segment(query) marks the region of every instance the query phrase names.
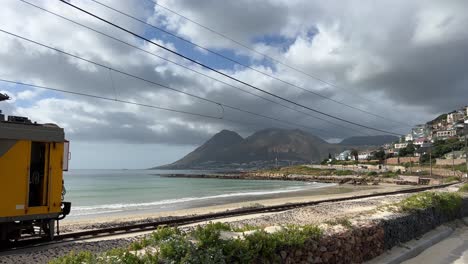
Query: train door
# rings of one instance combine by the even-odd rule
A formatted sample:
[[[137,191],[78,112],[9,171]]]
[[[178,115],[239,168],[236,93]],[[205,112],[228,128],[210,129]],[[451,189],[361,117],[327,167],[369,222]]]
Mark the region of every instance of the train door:
[[[29,194],[28,205],[29,207],[46,206],[48,202],[48,197],[47,193],[48,186],[47,182],[48,178],[48,172],[47,168],[48,159],[48,144],[40,142],[32,142],[31,147],[30,171],[29,184]]]

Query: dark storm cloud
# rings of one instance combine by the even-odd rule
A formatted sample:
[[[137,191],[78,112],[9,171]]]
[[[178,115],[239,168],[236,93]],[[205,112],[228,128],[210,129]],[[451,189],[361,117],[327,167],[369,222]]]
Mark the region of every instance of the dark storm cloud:
[[[465,2],[444,3],[436,1],[394,1],[390,4],[358,1],[266,1],[262,2],[240,1],[171,1],[163,3],[223,32],[257,47],[267,49],[274,56],[326,80],[337,84],[341,88],[331,87],[279,65],[274,65],[273,69],[259,65],[260,69],[310,90],[393,120],[412,124],[424,122],[442,112],[447,112],[467,103],[468,38],[466,31],[460,30],[468,15],[460,11],[468,6]],[[4,28],[115,68],[177,89],[249,111],[320,129],[310,131],[324,138],[343,138],[358,133],[279,106],[201,76],[81,28],[20,5],[11,0],[1,19]],[[234,130],[246,136],[254,131],[267,127],[289,127],[288,125],[256,117],[230,109],[225,109],[224,120],[209,119],[61,94],[53,100],[41,99],[24,101],[9,111],[31,116],[40,121],[55,122],[64,126],[71,138],[79,140],[143,143],[199,144],[221,129]],[[18,41],[0,34],[0,70],[4,78],[36,83],[53,87],[214,116],[222,115],[219,106],[116,73],[84,62]],[[324,112],[364,124],[405,134],[409,127],[354,110],[237,66],[228,73],[242,80]],[[105,2],[154,22],[164,22],[166,26],[193,40],[213,48],[230,50],[235,53],[247,53],[225,40],[209,36],[206,31],[160,10],[151,18],[152,10],[131,2]],[[145,44],[129,36],[64,7],[56,6],[53,1],[44,1],[42,5],[165,57],[170,55],[153,46]],[[148,28],[84,1],[80,3],[110,19],[141,33],[150,33]],[[252,43],[259,37],[273,34],[294,40],[287,50],[280,51],[269,47],[269,43]],[[286,103],[190,64],[186,61],[170,56],[174,60],[273,101]],[[289,105],[289,106],[319,117],[317,113]],[[23,13],[25,20],[14,19],[17,12]],[[353,127],[364,133],[377,133]],[[335,123],[341,122],[320,116]],[[317,33],[313,36],[308,33],[312,30]],[[235,120],[241,123],[232,123],[227,120]]]

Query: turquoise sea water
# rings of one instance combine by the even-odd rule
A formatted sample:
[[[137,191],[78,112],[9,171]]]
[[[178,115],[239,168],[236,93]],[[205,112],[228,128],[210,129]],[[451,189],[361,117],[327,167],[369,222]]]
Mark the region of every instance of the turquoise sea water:
[[[232,180],[228,179],[204,179],[174,178],[160,177],[161,174],[182,173],[197,174],[201,171],[174,171],[152,170],[73,170],[66,173],[64,177],[65,185],[67,192],[64,200],[72,202],[72,212],[68,218],[90,218],[116,214],[129,214],[167,211],[249,200],[262,199],[281,194],[293,193],[327,186],[326,184],[285,181]]]

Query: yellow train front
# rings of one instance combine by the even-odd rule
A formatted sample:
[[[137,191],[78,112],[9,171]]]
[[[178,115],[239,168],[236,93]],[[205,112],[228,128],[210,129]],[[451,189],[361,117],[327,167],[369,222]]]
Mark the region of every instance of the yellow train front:
[[[7,121],[0,111],[0,242],[13,241],[26,237],[39,236],[52,239],[58,231],[58,221],[62,219],[70,212],[71,204],[63,201],[65,190],[63,184],[63,171],[68,169],[69,146],[65,138],[63,129],[53,124],[36,124],[23,117],[9,116]]]

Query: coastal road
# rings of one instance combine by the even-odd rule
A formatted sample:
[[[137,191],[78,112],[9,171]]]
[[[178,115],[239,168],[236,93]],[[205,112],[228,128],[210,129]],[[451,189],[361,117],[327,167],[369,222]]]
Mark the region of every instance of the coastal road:
[[[420,254],[414,258],[408,260],[402,263],[407,264],[418,264],[422,263],[429,264],[435,263],[440,264],[463,264],[468,263],[468,226],[466,225],[463,227],[457,228],[451,235],[438,243],[425,250]]]

